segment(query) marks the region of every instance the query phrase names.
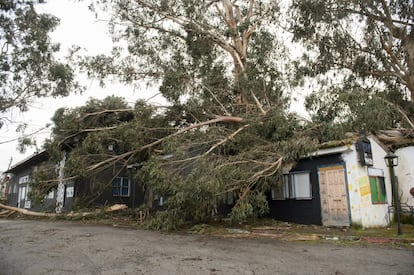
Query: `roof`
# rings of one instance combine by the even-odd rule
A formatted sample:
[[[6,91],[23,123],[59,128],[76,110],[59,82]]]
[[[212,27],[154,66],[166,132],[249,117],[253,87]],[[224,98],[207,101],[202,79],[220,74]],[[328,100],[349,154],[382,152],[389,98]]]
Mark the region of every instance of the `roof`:
[[[414,146],[414,129],[390,129],[386,130],[380,130],[373,132],[364,134],[356,133],[346,133],[344,139],[340,140],[334,140],[322,143],[318,145],[318,150],[328,149],[337,147],[348,146],[356,142],[360,138],[364,135],[373,139],[386,151],[390,150],[394,151],[396,149],[410,146]]]
[[[49,157],[48,152],[47,154],[46,150],[42,150],[38,152],[17,163],[11,167],[6,171],[3,173],[15,173],[28,167],[36,165],[42,162],[47,160]]]

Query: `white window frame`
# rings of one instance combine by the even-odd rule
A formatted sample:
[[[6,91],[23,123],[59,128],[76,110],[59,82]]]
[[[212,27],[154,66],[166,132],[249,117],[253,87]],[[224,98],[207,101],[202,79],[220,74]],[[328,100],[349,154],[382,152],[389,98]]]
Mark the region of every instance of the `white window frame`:
[[[25,175],[27,176],[23,176],[19,178],[19,182],[17,183],[21,184],[28,183],[30,179],[29,175]]]
[[[46,196],[46,199],[54,199],[55,195],[55,189],[53,189],[50,191],[49,192]]]
[[[130,182],[129,178],[125,177],[117,177],[113,179],[112,184],[112,196],[117,197],[130,197]],[[120,179],[120,184],[118,192],[118,194],[114,194],[114,182],[116,179]],[[125,184],[125,180],[127,183],[128,193],[127,195],[123,195],[122,192],[122,190]]]
[[[312,200],[312,187],[310,179],[310,171],[296,171],[288,174],[283,174],[283,181],[282,186],[274,186],[271,190],[271,194],[272,200],[284,200],[288,199],[305,200]]]

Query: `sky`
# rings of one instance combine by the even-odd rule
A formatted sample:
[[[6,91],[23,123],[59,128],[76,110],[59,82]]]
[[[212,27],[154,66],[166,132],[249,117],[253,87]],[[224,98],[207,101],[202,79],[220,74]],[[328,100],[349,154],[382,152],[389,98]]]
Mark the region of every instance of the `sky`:
[[[68,49],[73,45],[79,46],[89,55],[109,53],[112,46],[111,39],[106,26],[105,20],[97,20],[94,13],[88,10],[88,1],[66,0],[51,0],[46,3],[38,6],[38,11],[53,14],[60,19],[60,24],[57,28],[51,35],[52,41],[61,43],[61,51],[59,54],[62,58],[68,53]],[[106,88],[99,87],[97,80],[89,80],[84,76],[80,75],[78,79],[81,85],[86,86],[86,91],[81,95],[72,94],[68,97],[60,99],[44,98],[31,103],[29,112],[21,113],[15,110],[11,114],[11,118],[15,121],[28,123],[28,127],[25,133],[30,133],[38,131],[51,123],[50,119],[58,108],[65,107],[75,107],[83,105],[87,99],[92,97],[102,99],[110,95],[123,96],[127,102],[133,103],[138,99],[150,99],[149,102],[155,104],[165,104],[165,101],[159,96],[155,96],[156,92],[147,90],[145,84],[138,88],[118,83],[106,82]],[[17,149],[17,139],[20,135],[16,131],[17,124],[9,124],[0,129],[0,171],[5,171],[9,166],[21,161],[28,157],[40,149],[45,138],[49,137],[51,128],[41,131],[34,136],[39,148],[27,148],[26,152],[22,154]],[[301,94],[296,91],[296,97],[300,100],[292,103],[291,109],[297,111],[303,110],[303,102]],[[98,19],[107,19],[104,14]],[[13,140],[12,142],[3,142]]]
[[[73,45],[81,46],[86,53],[91,55],[105,53],[109,53],[112,47],[110,36],[107,31],[106,24],[101,20],[97,20],[92,12],[88,10],[88,5],[85,0],[81,2],[74,0],[52,0],[45,4],[39,5],[38,11],[52,14],[60,18],[60,24],[51,36],[52,41],[61,43],[61,52],[58,54],[63,57],[68,53],[68,49]],[[110,95],[117,95],[125,98],[127,102],[133,103],[140,98],[147,99],[151,98],[150,102],[154,104],[163,100],[159,97],[153,97],[155,92],[147,91],[144,85],[142,89],[117,83],[111,83],[107,82],[105,88],[99,87],[97,80],[89,80],[84,76],[80,75],[78,79],[81,85],[86,86],[86,91],[81,95],[72,94],[68,97],[59,99],[47,98],[38,100],[30,104],[30,108],[28,112],[21,113],[14,109],[10,114],[13,121],[28,123],[27,133],[35,132],[45,127],[46,124],[51,123],[50,119],[58,108],[63,107],[75,107],[83,105],[85,101],[92,97],[102,99]],[[32,155],[38,149],[34,148],[28,148],[24,154],[20,153],[17,149],[17,141],[3,143],[3,142],[17,139],[20,135],[16,131],[17,124],[10,124],[3,126],[0,130],[0,171],[6,171],[10,163],[14,164]],[[50,134],[49,130],[43,130],[34,136],[40,149],[43,142]]]

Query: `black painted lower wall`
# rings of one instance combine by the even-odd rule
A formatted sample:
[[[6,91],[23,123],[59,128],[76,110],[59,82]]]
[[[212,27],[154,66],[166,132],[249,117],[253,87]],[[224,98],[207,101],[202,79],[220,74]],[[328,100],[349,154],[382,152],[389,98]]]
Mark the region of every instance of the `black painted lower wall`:
[[[92,207],[109,206],[115,204],[126,204],[130,208],[134,209],[140,206],[144,203],[144,195],[145,193],[140,183],[130,178],[130,191],[128,197],[113,196],[112,181],[114,173],[109,169],[104,171],[95,177],[90,179],[78,180],[75,184],[74,199],[75,197],[74,206],[77,207]],[[128,177],[128,172],[126,171],[117,175],[120,177]]]
[[[329,155],[304,159],[301,159],[291,171],[291,172],[300,171],[310,171],[310,179],[312,187],[312,199],[304,200],[289,199],[281,200],[272,200],[271,195],[268,193],[269,217],[278,220],[303,224],[313,224],[320,225],[322,224],[321,209],[318,175],[318,167],[320,167],[344,163],[340,154],[332,154],[334,155]]]

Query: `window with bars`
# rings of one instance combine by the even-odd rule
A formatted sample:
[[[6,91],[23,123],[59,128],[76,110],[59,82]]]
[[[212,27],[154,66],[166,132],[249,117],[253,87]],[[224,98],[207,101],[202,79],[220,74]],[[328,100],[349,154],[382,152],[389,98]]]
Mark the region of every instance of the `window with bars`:
[[[130,195],[129,188],[130,190],[130,182],[128,178],[120,177],[116,177],[112,182],[112,184],[113,196],[122,197],[129,197]]]

